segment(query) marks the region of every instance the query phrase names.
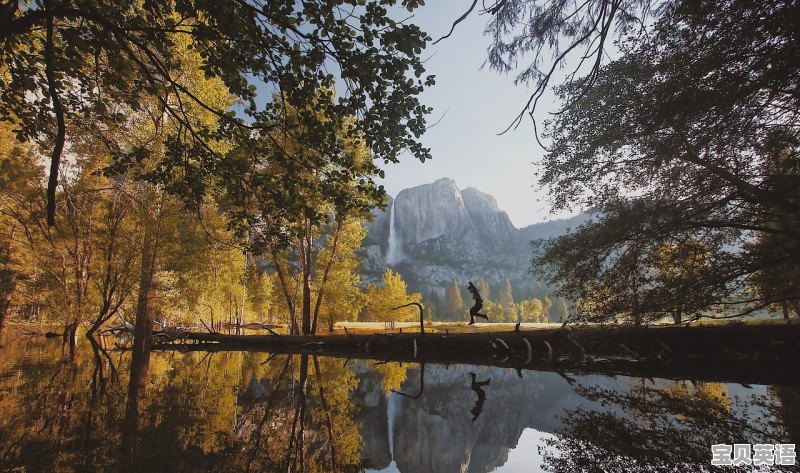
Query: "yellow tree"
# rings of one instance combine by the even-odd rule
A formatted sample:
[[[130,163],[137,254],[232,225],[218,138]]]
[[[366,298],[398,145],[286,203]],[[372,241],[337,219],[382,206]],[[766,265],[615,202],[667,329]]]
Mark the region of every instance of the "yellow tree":
[[[185,34],[171,32],[170,46],[159,53],[170,57],[171,70],[162,69],[154,80],[159,86],[140,97],[135,94],[129,96],[130,101],[105,103],[99,117],[116,117],[105,121],[90,113],[85,116],[69,115],[59,118],[62,142],[65,128],[70,142],[62,143],[70,153],[70,162],[61,164],[60,188],[54,188],[55,176],[51,174],[49,207],[45,210],[36,206],[43,193],[41,178],[35,185],[30,202],[18,222],[28,221],[25,236],[28,245],[40,255],[42,271],[46,272],[52,288],[59,291],[60,312],[65,314],[65,340],[73,341],[79,323],[96,302],[101,306],[89,331],[94,331],[121,307],[138,281],[131,273],[138,258],[141,268],[138,280],[139,293],[137,313],[151,321],[154,307],[154,279],[158,271],[158,246],[162,243],[161,218],[168,210],[181,208],[175,199],[167,198],[162,189],[146,183],[157,180],[176,193],[187,184],[180,176],[169,182],[169,170],[159,164],[166,155],[192,165],[196,158],[190,155],[174,156],[177,148],[170,145],[185,135],[187,125],[214,123],[219,117],[194,100],[184,101],[189,94],[218,109],[231,106],[229,95],[220,79],[207,79],[202,69],[203,62]],[[179,103],[182,113],[179,119],[164,110]],[[170,87],[174,78],[188,85],[180,90]],[[225,148],[219,141],[203,140],[207,147]],[[81,70],[86,64],[79,64],[74,71],[89,75],[95,71]],[[45,228],[39,222],[46,214],[52,226]],[[137,184],[128,183],[130,177],[141,178]]]
[[[275,285],[273,276],[265,272],[260,272],[257,268],[255,263],[253,262],[248,266],[247,293],[248,300],[250,307],[250,311],[254,317],[254,321],[263,322],[271,310],[273,289]]]
[[[179,207],[170,215],[163,215],[161,221],[161,261],[158,272],[159,286],[162,293],[159,297],[160,304],[156,309],[159,316],[191,324],[196,323],[199,316],[203,320],[233,323],[243,320],[247,301],[245,256],[241,248],[235,245],[233,236],[226,226],[226,221],[212,201],[201,207],[195,215],[189,214]]]
[[[542,302],[539,299],[523,300],[518,304],[518,308],[521,322],[539,322],[544,321],[543,306]]]
[[[705,273],[710,266],[711,250],[699,241],[692,239],[687,239],[678,243],[670,243],[664,244],[657,248],[655,256],[655,265],[658,271],[657,281],[662,284],[664,295],[663,300],[669,301],[668,309],[671,310],[674,322],[680,325],[685,312],[694,310],[697,306],[702,306],[706,303],[705,298],[712,295],[708,292],[713,285],[708,283]]]
[[[139,265],[139,245],[143,228],[138,211],[140,204],[136,187],[128,175],[107,175],[103,172],[111,165],[116,148],[112,143],[134,143],[140,132],[144,131],[151,136],[150,128],[133,124],[141,121],[141,117],[132,113],[130,125],[122,126],[90,120],[70,122],[70,150],[77,158],[73,161],[72,178],[63,178],[63,190],[58,200],[56,209],[60,222],[55,222],[69,231],[72,239],[85,242],[83,252],[89,254],[87,275],[89,290],[85,313],[79,316],[84,318],[93,314],[93,320],[86,334],[91,336],[104,323],[123,310],[137,289],[135,273]]]
[[[387,395],[393,390],[399,390],[402,384],[407,378],[408,370],[416,369],[420,368],[418,364],[406,363],[393,363],[373,363],[370,368],[381,376],[381,385]]]
[[[676,415],[682,417],[709,417],[718,422],[726,419],[730,414],[732,404],[726,384],[707,382],[692,383],[690,387],[685,381],[681,382],[676,381],[675,384],[664,389],[667,399],[674,402]]]
[[[364,138],[356,132],[357,120],[351,117],[340,117],[334,128],[335,133],[323,138],[333,143],[334,149],[329,148],[330,143],[321,144],[320,130],[314,126],[317,109],[328,107],[334,102],[334,92],[328,89],[316,91],[313,100],[301,107],[292,105],[294,95],[303,91],[286,92],[275,100],[284,103],[275,131],[260,140],[254,157],[250,147],[236,150],[234,167],[246,169],[247,180],[253,183],[249,187],[237,189],[236,198],[230,201],[230,214],[242,213],[250,216],[237,228],[247,237],[255,251],[270,257],[289,318],[290,328],[295,333],[315,333],[318,328],[320,310],[331,286],[330,279],[336,266],[347,263],[352,248],[347,233],[353,233],[352,226],[368,216],[373,207],[384,203],[383,190],[375,185],[373,179],[379,172],[374,164]]]
[[[395,310],[391,309],[413,302],[421,303],[422,298],[420,293],[408,294],[406,284],[399,273],[395,273],[388,267],[382,276],[381,287],[370,283],[365,290],[365,305],[360,318],[365,321],[400,321],[413,320],[418,317],[417,307],[411,307]]]
[[[15,254],[20,255],[20,249],[24,247],[42,273],[41,281],[30,281],[48,290],[47,300],[55,302],[52,312],[57,312],[60,322],[64,322],[64,341],[69,343],[69,349],[74,348],[75,333],[86,309],[90,304],[90,282],[95,254],[96,211],[100,203],[96,195],[92,192],[102,178],[83,169],[91,165],[91,159],[78,158],[73,160],[58,192],[57,221],[56,227],[45,227],[42,222],[45,213],[40,198],[43,191],[42,172],[32,151],[21,145],[10,146],[2,160],[5,178],[1,187],[4,234],[7,245],[3,246],[10,270]],[[9,281],[8,287],[15,290],[21,279],[16,276]]]
[[[223,140],[210,140],[191,135],[188,130],[193,126],[198,128],[211,127],[221,118],[213,109],[228,108],[232,103],[231,95],[221,79],[207,76],[203,71],[205,64],[199,53],[192,46],[191,37],[180,32],[169,34],[172,48],[164,53],[170,56],[172,67],[161,75],[159,94],[140,98],[137,113],[132,113],[128,125],[131,132],[128,137],[113,144],[115,161],[107,170],[109,174],[126,175],[137,178],[136,192],[139,222],[143,229],[140,247],[140,260],[133,355],[147,352],[153,328],[153,319],[157,308],[158,278],[164,252],[162,247],[183,210],[183,204],[169,194],[184,194],[199,191],[200,184],[191,177],[192,169],[203,166],[203,160],[208,154],[225,152],[229,146]],[[166,108],[179,103],[181,116],[165,113]],[[164,162],[178,160],[182,163],[180,172]],[[174,88],[175,81],[185,82],[187,87],[179,89]]]
[[[484,301],[484,306],[482,312],[489,317],[489,322],[508,322],[512,321],[505,317],[511,313],[507,309],[500,304],[490,301]],[[516,317],[512,320],[516,322]]]
[[[334,239],[320,251],[317,257],[318,264],[313,283],[316,293],[316,300],[313,312],[313,326],[316,327],[320,316],[324,319],[329,331],[333,330],[335,322],[356,320],[363,304],[363,297],[358,287],[360,280],[359,268],[361,263],[355,253],[366,234],[366,229],[361,220],[352,218],[335,223],[337,228],[329,239]]]
[[[32,271],[36,265],[28,245],[24,244],[26,237],[25,231],[30,213],[26,209],[37,196],[35,183],[43,177],[43,170],[36,165],[29,148],[15,140],[10,125],[6,122],[0,122],[0,346],[6,323],[14,310],[14,305],[20,293],[24,293],[24,287],[31,279]]]

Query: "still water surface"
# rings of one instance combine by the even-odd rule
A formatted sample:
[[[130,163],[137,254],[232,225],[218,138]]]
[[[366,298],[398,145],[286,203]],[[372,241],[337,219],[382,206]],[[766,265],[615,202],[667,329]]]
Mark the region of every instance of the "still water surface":
[[[10,343],[0,350],[0,472],[93,472],[97,471],[190,472],[308,471],[433,472],[710,471],[711,443],[800,443],[800,391],[796,387],[730,384],[528,371],[483,366],[385,363],[307,355],[273,355],[249,352],[152,352],[147,370],[131,369],[130,352],[95,350],[83,340],[75,362],[63,363],[60,341],[28,338]],[[758,471],[786,471],[774,467]]]

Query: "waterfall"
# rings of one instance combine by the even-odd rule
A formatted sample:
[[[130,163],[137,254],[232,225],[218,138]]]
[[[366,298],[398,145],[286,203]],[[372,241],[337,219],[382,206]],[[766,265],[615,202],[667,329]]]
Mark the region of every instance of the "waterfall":
[[[397,408],[396,404],[397,400],[397,396],[390,394],[389,393],[387,401],[387,413],[389,445],[390,457],[394,463],[394,447],[393,443],[394,437],[395,412]]]
[[[399,396],[398,396],[393,393],[388,395],[387,404],[388,435],[389,439],[389,447],[391,463],[384,471],[389,472],[399,472],[399,469],[394,458],[394,431],[396,412],[398,407],[397,404]]]
[[[393,266],[405,259],[400,240],[395,227],[395,206],[396,198],[392,203],[390,211],[390,225],[388,241],[388,247],[386,255],[386,263]]]

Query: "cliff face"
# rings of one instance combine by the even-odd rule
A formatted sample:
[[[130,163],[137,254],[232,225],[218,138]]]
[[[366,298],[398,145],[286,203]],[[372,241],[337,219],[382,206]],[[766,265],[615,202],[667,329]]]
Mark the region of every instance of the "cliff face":
[[[357,390],[350,394],[356,408],[354,412],[360,427],[359,432],[364,442],[361,453],[363,461],[368,467],[380,470],[387,467],[392,461],[388,436],[388,418],[387,397],[381,385],[380,375],[368,369],[364,364],[356,362],[355,370],[358,375],[359,383]]]
[[[471,220],[484,245],[494,250],[513,249],[518,240],[518,230],[514,227],[505,211],[500,210],[493,196],[482,192],[474,188],[467,188],[462,191],[462,196]]]
[[[531,254],[529,241],[541,237],[536,230],[540,227],[549,235],[563,233],[568,226],[576,227],[580,220],[551,222],[519,229],[515,228],[506,213],[499,208],[494,197],[473,188],[461,190],[452,179],[443,178],[434,182],[401,191],[385,211],[374,211],[375,219],[367,225],[368,232],[362,252],[365,261],[363,275],[365,281],[376,281],[385,269],[390,233],[394,231],[405,259],[392,266],[409,283],[410,289],[426,291],[442,287],[454,279],[464,281],[482,278],[499,285],[507,275],[515,286],[530,285],[528,271]],[[389,216],[394,204],[395,224],[392,230]]]
[[[452,179],[440,179],[432,184],[420,186],[402,191],[398,194],[395,204],[395,214],[396,228],[406,251],[428,241],[442,238],[446,238],[455,242],[462,241],[469,236],[473,236],[474,228],[461,193]]]

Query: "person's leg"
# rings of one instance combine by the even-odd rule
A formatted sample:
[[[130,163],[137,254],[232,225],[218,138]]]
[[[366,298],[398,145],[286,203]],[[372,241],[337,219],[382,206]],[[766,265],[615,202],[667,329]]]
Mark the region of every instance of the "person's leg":
[[[478,301],[474,307],[473,308],[475,312],[475,315],[483,318],[487,320],[488,320],[488,316],[484,314],[479,313],[479,311],[482,307],[482,302]]]
[[[478,306],[474,306],[469,310],[470,316],[470,321],[468,325],[472,325],[475,323],[474,319],[475,315],[480,315],[476,313],[478,309],[476,307]]]

